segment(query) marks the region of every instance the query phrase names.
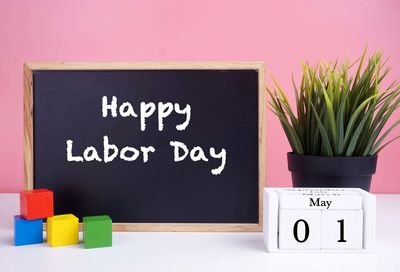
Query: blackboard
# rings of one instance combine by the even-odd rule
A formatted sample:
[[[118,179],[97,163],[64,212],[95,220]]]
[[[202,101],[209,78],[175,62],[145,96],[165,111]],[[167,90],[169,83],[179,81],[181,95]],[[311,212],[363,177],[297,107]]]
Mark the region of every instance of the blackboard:
[[[25,180],[27,188],[48,188],[55,192],[55,214],[72,213],[79,217],[88,215],[107,214],[114,220],[114,230],[261,230],[261,190],[264,179],[263,114],[263,65],[259,63],[193,63],[65,64],[25,64]]]

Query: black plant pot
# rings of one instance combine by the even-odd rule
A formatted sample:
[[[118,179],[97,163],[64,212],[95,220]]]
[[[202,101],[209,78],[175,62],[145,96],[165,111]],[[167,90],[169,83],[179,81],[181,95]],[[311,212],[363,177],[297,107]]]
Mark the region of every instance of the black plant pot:
[[[292,182],[294,187],[334,187],[339,188],[343,187],[350,188],[359,188],[370,191],[371,179],[376,170],[377,160],[377,156],[357,157],[330,157],[316,156],[298,155],[291,152],[287,154],[288,160],[288,167],[292,175]]]

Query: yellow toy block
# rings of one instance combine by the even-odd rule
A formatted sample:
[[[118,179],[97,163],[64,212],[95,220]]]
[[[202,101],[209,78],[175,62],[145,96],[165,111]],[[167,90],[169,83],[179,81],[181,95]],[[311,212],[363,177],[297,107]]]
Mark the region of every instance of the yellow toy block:
[[[65,214],[61,215],[57,215],[52,217],[47,218],[47,241],[50,246],[54,247],[72,245],[79,243],[79,234],[78,229],[79,221],[77,217],[72,214]]]

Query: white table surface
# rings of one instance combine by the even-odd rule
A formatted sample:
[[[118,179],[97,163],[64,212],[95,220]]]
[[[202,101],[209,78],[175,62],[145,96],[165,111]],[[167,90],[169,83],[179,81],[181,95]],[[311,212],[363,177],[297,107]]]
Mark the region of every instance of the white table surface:
[[[153,271],[157,272],[162,271],[186,272],[195,271],[261,271],[265,272],[286,271],[316,271],[320,272],[337,271],[380,271],[385,272],[400,271],[400,195],[377,195],[377,245],[375,254],[304,253],[270,253],[266,252],[260,233],[147,233],[141,232],[133,233],[113,232],[113,247],[107,248],[85,250],[81,244],[72,246],[52,248],[45,243],[41,244],[15,247],[13,243],[13,215],[19,214],[19,201],[18,194],[0,194],[0,271],[4,272],[13,271],[50,271],[55,272],[70,271],[131,271],[138,272]]]

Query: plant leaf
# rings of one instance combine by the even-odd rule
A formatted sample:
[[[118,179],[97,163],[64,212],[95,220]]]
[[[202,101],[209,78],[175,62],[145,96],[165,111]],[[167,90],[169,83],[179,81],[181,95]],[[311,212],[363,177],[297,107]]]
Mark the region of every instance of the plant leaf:
[[[311,106],[314,113],[314,115],[317,121],[318,128],[322,138],[323,144],[323,146],[326,151],[328,156],[333,156],[333,154],[332,149],[330,144],[328,135],[323,125],[313,104],[311,102]]]
[[[397,136],[386,143],[379,148],[374,154],[378,154],[381,150],[391,143],[400,138],[400,134],[399,136]]]
[[[376,153],[379,148],[381,144],[384,140],[394,128],[396,128],[400,123],[400,119],[399,119],[383,134],[373,146],[370,153],[371,153],[371,155],[377,154]]]

